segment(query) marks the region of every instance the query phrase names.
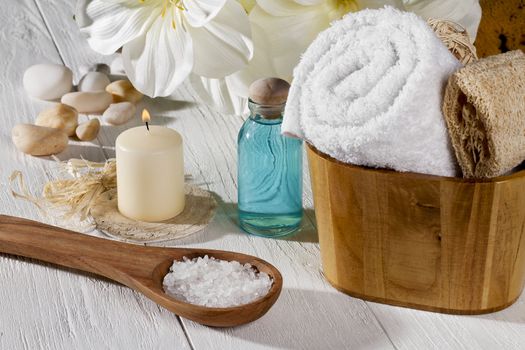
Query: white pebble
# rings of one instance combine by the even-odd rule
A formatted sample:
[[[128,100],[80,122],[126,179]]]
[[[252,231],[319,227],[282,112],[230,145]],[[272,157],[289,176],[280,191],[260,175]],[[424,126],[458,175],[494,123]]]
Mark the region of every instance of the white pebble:
[[[136,108],[134,104],[130,102],[121,102],[119,103],[115,103],[110,105],[106,110],[103,115],[103,120],[107,123],[114,125],[120,125],[125,123],[132,119],[136,112]]]
[[[12,138],[13,142],[17,148],[24,153],[36,156],[50,155],[59,153],[65,150],[68,145],[68,137],[66,133],[59,129],[52,128],[28,124],[18,124],[13,127],[12,132]]]
[[[105,74],[107,76],[111,75],[110,68],[107,64],[103,63],[99,63],[95,65],[95,67],[94,71]]]
[[[104,91],[98,92],[73,92],[66,94],[62,97],[61,102],[68,105],[73,107],[80,113],[100,113],[108,108],[112,101],[112,95]]]
[[[70,106],[60,103],[58,103],[52,107],[41,112],[40,112],[35,121],[35,125],[59,129],[64,131],[69,136],[75,135],[75,131],[78,124],[78,113],[75,109]]]
[[[163,284],[164,291],[172,297],[193,304],[211,307],[231,307],[249,303],[266,295],[274,282],[265,272],[258,272],[249,264],[241,264],[236,261],[226,261],[207,256],[191,259],[184,257],[183,261],[174,261],[169,273],[164,277]]]
[[[62,65],[54,64],[37,64],[28,68],[25,72],[23,78],[23,84],[25,89],[29,95],[35,98],[46,100],[53,100],[61,97],[72,89],[72,73],[70,69]]]
[[[110,84],[110,81],[106,74],[99,72],[93,71],[85,74],[78,84],[78,91],[90,92],[105,91],[106,86]]]
[[[76,129],[76,135],[80,141],[90,141],[96,138],[100,129],[100,121],[96,118],[92,119],[90,119],[90,120],[79,125]]]
[[[135,89],[131,82],[127,80],[118,80],[113,82],[106,87],[106,92],[113,94],[113,99],[114,103],[126,101],[134,103],[138,103],[142,99],[143,95],[142,93]]]

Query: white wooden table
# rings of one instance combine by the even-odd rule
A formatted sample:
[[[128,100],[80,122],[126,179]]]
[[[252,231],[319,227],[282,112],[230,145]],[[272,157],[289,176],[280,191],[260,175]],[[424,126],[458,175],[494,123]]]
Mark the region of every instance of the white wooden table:
[[[362,301],[337,292],[323,279],[313,213],[308,174],[305,168],[305,200],[306,214],[302,232],[286,240],[263,239],[243,234],[236,225],[236,135],[243,120],[237,117],[221,115],[195,102],[190,86],[183,86],[176,92],[177,101],[145,100],[144,104],[160,122],[178,130],[184,135],[186,172],[192,174],[193,182],[216,193],[221,199],[216,218],[206,230],[185,240],[165,243],[170,246],[188,246],[232,250],[256,255],[271,262],[281,270],[284,278],[284,288],[280,298],[266,316],[251,324],[232,329],[216,329],[205,327],[174,315],[125,287],[104,280],[22,258],[0,255],[0,349],[248,349],[267,348],[290,349],[358,349],[364,348],[407,349],[525,349],[525,305],[523,296],[515,305],[501,312],[480,316],[452,316],[418,311]],[[93,52],[81,36],[72,17],[75,0],[2,0],[0,7],[0,46],[1,56],[0,79],[0,213],[49,222],[30,204],[12,198],[7,179],[13,170],[21,170],[25,175],[31,190],[38,192],[44,183],[53,177],[56,166],[50,159],[26,156],[15,149],[10,137],[10,129],[18,122],[33,122],[36,114],[49,103],[30,99],[25,93],[21,83],[24,69],[33,64],[43,62],[63,63],[72,68],[77,83],[83,68],[99,63],[110,62],[113,57],[103,57]],[[129,125],[121,127],[104,126],[97,140],[91,143],[71,143],[67,151],[60,155],[60,159],[82,156],[90,160],[101,161],[114,155],[114,138]]]

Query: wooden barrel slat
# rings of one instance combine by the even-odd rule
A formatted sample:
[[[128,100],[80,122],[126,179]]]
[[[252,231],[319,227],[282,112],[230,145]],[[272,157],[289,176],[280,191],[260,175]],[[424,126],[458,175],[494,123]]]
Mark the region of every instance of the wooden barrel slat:
[[[368,300],[414,308],[454,314],[479,314],[499,310],[512,304],[520,296],[525,279],[525,170],[509,176],[479,181],[366,168],[341,163],[321,153],[309,145],[308,154],[324,274],[332,285],[345,293]]]

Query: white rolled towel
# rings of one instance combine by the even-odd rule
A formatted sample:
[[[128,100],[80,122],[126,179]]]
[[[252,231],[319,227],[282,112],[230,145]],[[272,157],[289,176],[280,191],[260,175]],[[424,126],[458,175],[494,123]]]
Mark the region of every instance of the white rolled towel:
[[[362,11],[348,14],[319,35],[306,51],[294,72],[294,76],[285,110],[282,132],[302,137],[322,152],[344,162],[360,165],[446,176],[455,176],[458,169],[442,113],[442,97],[448,77],[461,66],[459,62],[438,38],[424,20],[412,13],[403,12],[390,7]]]

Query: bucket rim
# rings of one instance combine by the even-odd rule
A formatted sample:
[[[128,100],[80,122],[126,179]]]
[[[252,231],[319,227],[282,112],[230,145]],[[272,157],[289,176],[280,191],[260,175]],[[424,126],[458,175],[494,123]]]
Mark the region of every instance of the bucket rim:
[[[483,179],[471,179],[459,177],[451,177],[410,172],[402,172],[384,168],[376,168],[351,164],[340,161],[320,151],[314,146],[308,142],[305,142],[312,154],[328,162],[337,164],[339,166],[354,170],[371,174],[379,174],[393,176],[400,176],[409,179],[435,181],[444,181],[466,183],[501,183],[525,178],[525,168],[508,175],[503,175],[498,177]]]

